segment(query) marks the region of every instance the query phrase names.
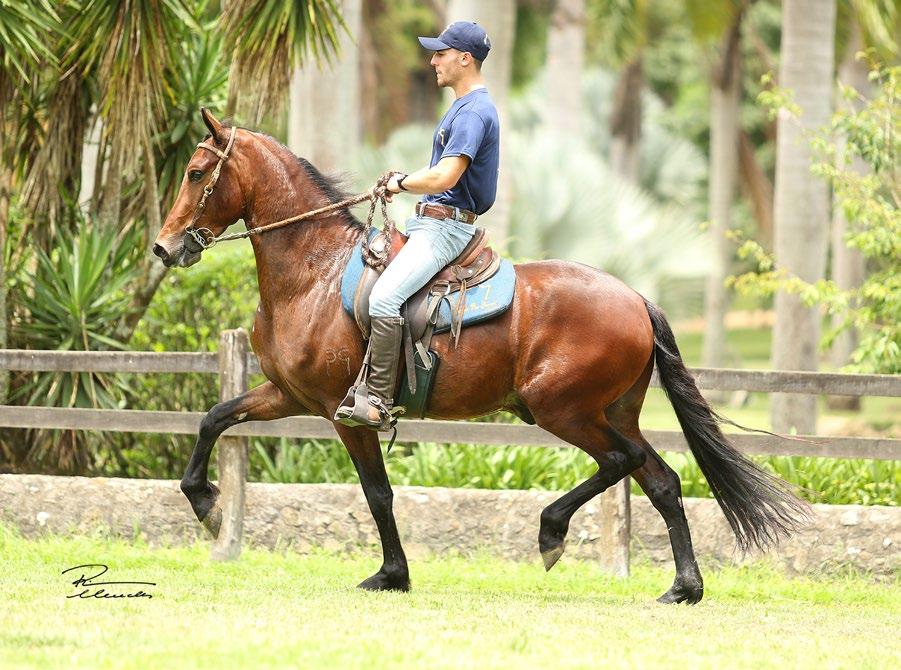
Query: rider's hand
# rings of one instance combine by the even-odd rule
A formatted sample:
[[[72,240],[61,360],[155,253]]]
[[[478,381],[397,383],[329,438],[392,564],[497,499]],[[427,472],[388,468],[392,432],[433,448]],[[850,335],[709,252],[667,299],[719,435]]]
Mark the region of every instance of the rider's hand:
[[[386,189],[389,193],[394,194],[400,193],[402,190],[398,184],[398,182],[402,177],[407,176],[403,173],[394,173],[387,182]]]

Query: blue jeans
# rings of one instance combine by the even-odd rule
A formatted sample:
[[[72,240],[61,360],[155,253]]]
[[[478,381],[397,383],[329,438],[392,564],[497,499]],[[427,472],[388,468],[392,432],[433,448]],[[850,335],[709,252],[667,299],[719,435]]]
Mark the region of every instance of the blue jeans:
[[[398,317],[403,303],[426,284],[434,275],[454,260],[464,249],[475,233],[475,226],[451,219],[442,219],[421,216],[408,219],[406,227],[409,238],[401,250],[375,283],[369,298],[369,317]]]

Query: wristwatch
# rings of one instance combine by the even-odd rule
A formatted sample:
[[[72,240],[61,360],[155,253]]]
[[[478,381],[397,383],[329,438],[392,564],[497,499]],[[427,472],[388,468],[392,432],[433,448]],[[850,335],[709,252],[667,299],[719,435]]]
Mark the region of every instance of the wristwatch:
[[[403,182],[408,176],[408,174],[403,174],[397,181],[397,185],[400,190],[405,192],[408,190],[403,186]]]

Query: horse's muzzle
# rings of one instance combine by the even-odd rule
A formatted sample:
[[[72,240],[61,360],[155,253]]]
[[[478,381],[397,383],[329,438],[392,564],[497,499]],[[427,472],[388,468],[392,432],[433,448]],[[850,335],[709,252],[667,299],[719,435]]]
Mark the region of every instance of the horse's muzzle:
[[[183,244],[175,253],[170,254],[161,244],[154,244],[152,250],[154,254],[160,258],[166,267],[172,267],[176,266],[183,267],[188,267],[198,262],[201,257],[201,253],[189,251]]]

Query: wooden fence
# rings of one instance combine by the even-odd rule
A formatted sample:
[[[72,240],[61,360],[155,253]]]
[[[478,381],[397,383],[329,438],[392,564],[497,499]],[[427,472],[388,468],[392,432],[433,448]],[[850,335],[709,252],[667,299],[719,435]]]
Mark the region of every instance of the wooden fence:
[[[260,373],[257,359],[249,350],[247,336],[243,329],[222,332],[219,353],[75,352],[20,350],[0,350],[0,369],[30,371],[149,373],[219,373],[221,399],[228,399],[246,390],[249,375]],[[250,422],[228,429],[217,445],[224,522],[211,554],[218,559],[236,558],[240,551],[247,462],[247,436],[338,439],[330,421],[319,417],[292,417],[269,422]],[[691,370],[700,388],[706,390],[901,397],[901,376],[746,370],[700,368]],[[0,405],[0,427],[190,434],[196,434],[204,412],[180,412],[121,410],[106,410]],[[526,445],[555,448],[572,446],[537,426],[424,420],[401,420],[398,429],[398,442],[472,443],[494,445]],[[887,438],[803,436],[805,441],[753,433],[729,435],[735,445],[745,453],[753,454],[901,460],[901,440]],[[603,493],[602,544],[609,550],[603,560],[604,568],[618,575],[627,575],[629,562],[629,479]],[[680,431],[643,431],[658,451],[685,451],[689,449]],[[655,374],[652,385],[660,387]]]

